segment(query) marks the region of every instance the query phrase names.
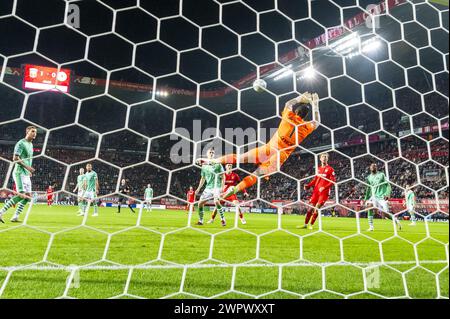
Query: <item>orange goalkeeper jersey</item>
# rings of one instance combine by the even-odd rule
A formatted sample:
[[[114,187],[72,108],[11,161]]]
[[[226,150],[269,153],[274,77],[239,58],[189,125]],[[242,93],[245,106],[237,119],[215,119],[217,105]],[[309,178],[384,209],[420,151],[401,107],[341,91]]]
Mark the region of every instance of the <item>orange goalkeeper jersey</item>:
[[[296,115],[293,111],[286,107],[282,113],[282,119],[276,134],[272,138],[270,142],[271,146],[277,148],[278,150],[290,147],[299,144],[309,135],[315,130],[315,125],[311,122],[305,122],[300,116]],[[296,132],[296,126],[297,128],[297,135]]]

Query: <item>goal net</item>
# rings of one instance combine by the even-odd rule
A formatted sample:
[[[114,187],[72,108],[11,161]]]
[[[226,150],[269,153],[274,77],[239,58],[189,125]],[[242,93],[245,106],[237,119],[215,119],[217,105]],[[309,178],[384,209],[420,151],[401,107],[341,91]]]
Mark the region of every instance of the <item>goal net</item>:
[[[6,223],[0,225],[0,298],[448,298],[448,134],[449,130],[448,75],[448,1],[400,0],[332,0],[328,1],[284,0],[96,0],[0,1],[0,199],[4,208],[17,194],[14,165],[15,146],[30,125],[38,128],[34,146],[31,200],[19,216],[20,223],[9,222],[17,206],[0,215]],[[239,178],[237,197],[215,202],[227,162]],[[79,184],[80,169],[86,170],[89,163],[97,174],[98,192],[93,178]],[[291,102],[306,92],[318,95],[318,102],[306,93],[306,103]],[[212,148],[220,165],[206,161]],[[78,189],[92,186],[92,197]],[[194,195],[202,178],[208,184]],[[323,154],[327,154],[329,168],[322,167]],[[298,105],[309,104],[309,113]],[[190,189],[195,202],[188,202]]]

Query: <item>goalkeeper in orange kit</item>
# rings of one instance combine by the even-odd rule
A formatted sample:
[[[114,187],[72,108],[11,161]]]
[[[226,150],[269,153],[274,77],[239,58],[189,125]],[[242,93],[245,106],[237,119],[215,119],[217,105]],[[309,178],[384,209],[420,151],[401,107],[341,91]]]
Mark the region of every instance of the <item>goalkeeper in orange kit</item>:
[[[298,97],[287,102],[283,111],[281,122],[277,131],[268,143],[264,146],[255,148],[246,153],[240,155],[234,154],[230,154],[216,159],[210,160],[201,158],[197,160],[197,164],[213,162],[223,164],[249,163],[253,163],[259,166],[253,175],[246,176],[236,187],[230,187],[227,192],[223,194],[223,198],[227,198],[232,195],[239,193],[252,186],[258,181],[258,176],[262,176],[274,173],[279,169],[294,151],[298,145],[318,127],[320,123],[319,102],[319,95],[306,92]],[[313,121],[306,121],[304,120],[312,110]]]

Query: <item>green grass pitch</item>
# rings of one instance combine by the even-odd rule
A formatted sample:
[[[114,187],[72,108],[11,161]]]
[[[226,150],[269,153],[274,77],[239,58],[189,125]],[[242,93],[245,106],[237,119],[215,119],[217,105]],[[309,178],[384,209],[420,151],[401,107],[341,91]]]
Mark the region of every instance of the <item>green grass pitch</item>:
[[[428,0],[432,3],[441,4],[439,5],[449,6],[449,0]]]
[[[448,242],[449,232],[448,223],[428,223],[428,237],[425,223],[421,222],[415,227],[410,227],[407,222],[403,222],[404,229],[395,238],[392,221],[375,219],[376,232],[367,233],[367,219],[359,219],[361,234],[357,233],[357,218],[322,218],[323,232],[297,229],[304,217],[284,215],[279,220],[277,215],[247,214],[248,224],[234,229],[234,214],[227,214],[228,226],[224,228],[217,222],[212,225],[187,227],[187,213],[182,211],[156,211],[134,215],[127,209],[122,209],[122,214],[116,214],[114,208],[101,208],[97,218],[87,217],[85,227],[80,227],[83,217],[76,217],[76,207],[56,207],[34,206],[28,217],[26,226],[9,223],[10,212],[6,216],[6,224],[0,224],[0,298],[57,298],[61,297],[84,298],[336,298],[448,298]],[[56,268],[56,266],[85,265],[96,266],[71,273],[68,268]],[[72,286],[67,284],[70,273],[74,280]],[[32,268],[16,267],[34,264]],[[194,212],[193,223],[198,219]],[[278,230],[279,222],[283,230]]]

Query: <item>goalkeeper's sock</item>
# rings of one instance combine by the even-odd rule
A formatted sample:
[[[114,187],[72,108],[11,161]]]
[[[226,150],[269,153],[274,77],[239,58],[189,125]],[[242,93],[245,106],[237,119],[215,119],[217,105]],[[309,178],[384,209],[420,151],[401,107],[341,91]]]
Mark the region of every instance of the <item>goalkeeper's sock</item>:
[[[256,176],[251,175],[246,177],[236,186],[235,190],[235,194],[241,192],[245,189],[249,188],[255,184],[256,184],[258,180]]]
[[[0,215],[2,215],[9,209],[13,206],[14,206],[21,201],[22,201],[22,198],[19,196],[14,196],[14,197],[7,201],[4,206],[0,211]]]
[[[318,212],[316,213],[312,216],[311,225],[314,225],[316,220],[318,217],[319,213]]]
[[[98,205],[96,204],[94,204],[94,210],[93,214],[96,215],[98,214]]]
[[[78,204],[79,212],[82,212],[83,210],[83,205],[82,201],[79,201]]]
[[[212,214],[211,215],[211,219],[214,220],[215,219],[217,214],[217,210],[214,210]]]
[[[239,218],[242,219],[244,218],[242,211],[239,209]]]
[[[309,210],[306,215],[305,220],[305,225],[309,224],[309,222],[312,216],[312,210]]]

